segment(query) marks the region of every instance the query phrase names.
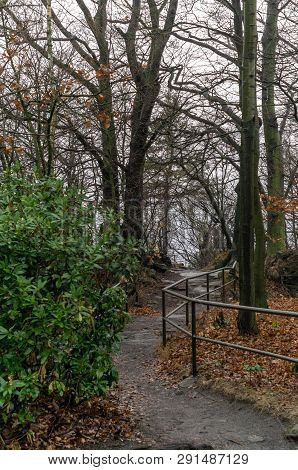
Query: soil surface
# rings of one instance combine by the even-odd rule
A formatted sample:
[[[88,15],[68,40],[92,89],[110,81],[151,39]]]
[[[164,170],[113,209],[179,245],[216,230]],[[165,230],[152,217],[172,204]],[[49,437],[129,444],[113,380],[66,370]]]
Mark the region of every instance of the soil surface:
[[[286,423],[275,417],[258,411],[251,404],[232,400],[206,389],[198,388],[191,377],[184,379],[178,387],[171,387],[157,378],[154,372],[154,363],[157,350],[161,343],[161,318],[157,316],[135,316],[125,330],[121,353],[116,359],[120,375],[119,390],[120,400],[132,408],[136,421],[138,439],[124,442],[119,439],[111,442],[101,443],[94,447],[100,449],[246,449],[296,449],[298,443],[285,438]],[[159,281],[142,296],[141,302],[158,310],[161,310],[161,288],[181,277],[193,274],[187,271],[176,271],[172,270],[161,276]],[[204,288],[202,280],[199,290]],[[214,287],[218,281],[214,278]]]

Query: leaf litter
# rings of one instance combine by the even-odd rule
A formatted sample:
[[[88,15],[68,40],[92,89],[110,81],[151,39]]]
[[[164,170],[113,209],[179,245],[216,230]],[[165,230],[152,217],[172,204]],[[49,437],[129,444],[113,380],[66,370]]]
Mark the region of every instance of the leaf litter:
[[[64,405],[48,397],[38,401],[35,406],[42,410],[35,422],[22,431],[16,430],[11,426],[1,430],[1,447],[7,449],[76,449],[89,448],[112,439],[120,441],[136,440],[135,422],[129,404],[121,402],[118,387],[113,387],[105,397],[96,397],[91,400],[72,407]]]
[[[285,418],[294,419],[298,416],[297,398],[298,394],[298,374],[294,364],[289,362],[197,340],[198,384],[212,388],[231,397],[253,402],[257,407]],[[237,327],[237,310],[212,308],[208,311],[198,313],[197,330],[198,335],[268,351],[292,357],[298,357],[298,327],[296,318],[257,314],[259,336],[240,336]],[[179,332],[169,338],[166,349],[159,349],[159,356],[156,363],[156,368],[158,376],[174,386],[178,385],[184,378],[190,375],[191,359],[191,340]],[[270,298],[269,303],[270,308],[298,312],[298,299],[279,293]]]

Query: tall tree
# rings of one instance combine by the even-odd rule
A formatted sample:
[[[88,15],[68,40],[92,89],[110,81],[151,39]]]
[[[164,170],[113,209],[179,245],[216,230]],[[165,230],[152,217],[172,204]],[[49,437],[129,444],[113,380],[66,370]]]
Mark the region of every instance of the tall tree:
[[[77,58],[96,74],[96,82],[77,69],[76,65],[70,63],[69,59],[53,52],[52,48],[44,47],[28,28],[27,22],[23,20],[18,4],[12,5],[8,2],[2,5],[5,11],[15,24],[14,32],[45,58],[49,58],[49,51],[52,63],[82,85],[94,100],[95,113],[99,118],[101,125],[102,152],[98,162],[102,175],[103,205],[118,210],[119,204],[118,159],[117,143],[113,109],[109,46],[107,39],[107,0],[98,0],[95,15],[92,14],[84,0],[76,0],[79,9],[83,14],[88,30],[91,35],[97,49],[95,53],[87,42],[80,38],[72,32],[52,9],[50,15],[48,0],[40,0],[57,29],[62,35],[63,39],[70,43]]]
[[[150,144],[148,140],[149,128],[153,109],[160,91],[160,85],[159,76],[162,57],[173,28],[177,10],[178,0],[163,1],[159,7],[155,0],[147,0],[151,20],[150,45],[148,59],[146,64],[140,62],[137,47],[137,35],[141,21],[142,5],[142,0],[133,0],[130,20],[127,32],[119,31],[125,40],[127,56],[132,77],[136,88],[131,119],[131,131],[129,159],[126,170],[126,180],[124,200],[125,213],[124,218],[124,230],[126,234],[133,235],[138,239],[142,239],[143,235],[143,187],[145,156]],[[161,17],[166,6],[168,8],[163,27],[161,27]]]
[[[47,8],[47,45],[48,65],[49,87],[49,111],[46,126],[47,143],[48,151],[48,158],[46,172],[47,176],[51,176],[53,171],[53,166],[55,155],[55,129],[57,121],[57,103],[58,99],[56,83],[54,72],[54,67],[52,25],[52,0],[47,0],[46,6]]]
[[[279,251],[286,249],[285,226],[285,216],[283,211],[278,209],[278,202],[283,196],[283,174],[282,161],[281,140],[275,106],[275,86],[276,58],[278,39],[278,20],[280,0],[268,0],[266,19],[262,39],[263,56],[262,59],[262,111],[264,130],[266,153],[268,177],[268,210],[267,249],[268,255],[274,255]],[[270,198],[274,198],[272,205]]]
[[[242,142],[240,158],[240,227],[239,260],[240,282],[240,305],[254,306],[256,301],[255,282],[255,273],[254,264],[256,260],[255,251],[256,221],[255,205],[259,197],[256,179],[259,156],[259,120],[257,108],[256,77],[257,55],[257,32],[256,15],[257,11],[256,0],[245,0],[244,5],[244,36],[242,70]],[[240,310],[238,316],[238,329],[243,334],[253,334],[257,333],[256,313]]]

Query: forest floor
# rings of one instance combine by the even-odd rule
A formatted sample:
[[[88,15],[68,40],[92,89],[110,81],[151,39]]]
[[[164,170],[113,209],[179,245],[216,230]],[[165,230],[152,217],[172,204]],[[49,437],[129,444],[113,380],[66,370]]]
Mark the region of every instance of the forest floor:
[[[286,438],[289,422],[279,413],[268,413],[267,398],[263,400],[263,410],[257,408],[252,403],[262,396],[262,377],[270,372],[268,366],[260,356],[242,359],[241,365],[233,372],[229,365],[226,351],[213,350],[200,360],[200,349],[198,356],[199,364],[217,359],[220,363],[218,367],[214,367],[217,390],[210,388],[210,381],[206,380],[206,368],[199,366],[199,380],[194,380],[189,376],[190,362],[190,345],[188,340],[173,336],[166,351],[161,350],[161,320],[160,316],[161,296],[161,288],[179,278],[190,273],[171,270],[160,276],[159,282],[151,285],[141,295],[140,301],[146,308],[132,308],[133,318],[125,332],[121,353],[117,358],[117,364],[120,373],[119,392],[120,403],[129,407],[134,419],[135,427],[135,435],[128,440],[120,436],[115,440],[98,443],[91,448],[194,449],[297,449],[297,441]],[[282,381],[289,382],[289,387],[285,386],[288,398],[292,400],[297,375],[286,370]],[[218,371],[224,371],[223,378],[227,387],[219,380]],[[255,397],[252,393],[243,394],[244,389],[256,389]],[[280,365],[275,363],[271,366],[278,369],[277,375],[281,375]],[[241,373],[244,369],[244,381],[240,388]],[[278,330],[281,324],[277,323],[272,326]],[[226,319],[230,321],[229,312],[225,312]],[[220,331],[225,333],[226,328],[219,328]],[[215,318],[215,313],[211,311],[211,317]],[[242,367],[246,360],[247,369]],[[236,389],[236,393],[231,393],[232,388]],[[227,360],[227,370],[223,363]],[[236,351],[239,357],[242,352]],[[262,322],[260,329],[265,327]],[[232,339],[229,333],[228,340]],[[274,381],[269,385],[274,386]],[[290,406],[289,410],[295,409]],[[290,352],[286,349],[284,353]]]
[[[170,270],[147,283],[140,293],[139,306],[131,307],[132,319],[125,329],[121,351],[116,358],[120,378],[118,386],[112,389],[107,397],[83,404],[76,409],[59,408],[55,402],[45,403],[44,412],[32,428],[22,448],[65,449],[83,448],[90,449],[298,449],[297,441],[286,437],[291,424],[286,418],[297,418],[297,387],[294,395],[297,378],[289,364],[205,343],[198,344],[198,377],[195,381],[190,375],[190,341],[169,327],[168,333],[169,341],[166,349],[161,348],[161,288],[193,272],[182,270]],[[269,319],[259,318],[260,338],[249,338],[250,345],[255,347],[262,346],[272,350],[295,355],[293,348],[297,347],[297,333],[291,320]],[[202,330],[212,336],[229,341],[240,341],[235,326],[235,313],[224,312],[225,328],[218,328],[216,322],[218,313],[211,309],[207,315],[199,311],[198,331]],[[289,303],[298,301],[276,293],[272,303],[278,308],[297,310],[297,305]],[[177,322],[184,322],[184,313],[173,315]],[[14,440],[7,448],[18,448]],[[175,299],[171,298],[167,307],[174,305]],[[217,281],[213,279],[211,283],[215,286]],[[205,289],[203,284],[198,289]]]

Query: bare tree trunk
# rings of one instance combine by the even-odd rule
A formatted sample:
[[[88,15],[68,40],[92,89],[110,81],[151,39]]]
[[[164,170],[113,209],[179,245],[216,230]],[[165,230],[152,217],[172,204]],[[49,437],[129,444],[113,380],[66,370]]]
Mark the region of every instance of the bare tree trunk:
[[[244,4],[244,39],[242,83],[242,119],[243,123],[242,136],[242,146],[240,166],[240,232],[239,255],[240,287],[240,304],[252,307],[255,303],[254,251],[255,219],[254,203],[256,199],[255,192],[255,176],[256,172],[255,167],[258,157],[259,150],[258,146],[259,142],[258,136],[259,128],[259,122],[256,103],[256,72],[257,50],[256,5],[256,0],[246,0]],[[238,327],[241,334],[256,334],[258,330],[256,320],[256,316],[255,312],[248,312],[240,310],[238,314]]]
[[[118,154],[116,133],[113,112],[112,88],[110,76],[110,56],[109,47],[106,36],[107,26],[107,0],[99,0],[96,14],[93,21],[89,19],[89,23],[92,30],[94,24],[94,34],[99,48],[101,68],[107,71],[99,79],[100,94],[103,98],[103,102],[98,104],[100,112],[107,117],[107,121],[101,121],[102,143],[103,154],[101,167],[102,177],[103,205],[106,207],[111,208],[117,213],[119,210],[120,201],[119,186],[118,163]],[[86,19],[89,18],[84,1],[76,0],[85,15]]]
[[[146,146],[147,142],[152,111],[159,92],[159,85],[157,77],[155,82],[146,84],[138,89],[134,102],[134,106],[131,121],[131,136],[129,160],[126,169],[126,182],[124,200],[125,213],[124,214],[124,228],[126,235],[132,235],[138,239],[143,239],[143,180],[146,151]]]
[[[276,50],[278,39],[278,20],[280,0],[268,0],[267,5],[267,15],[262,40],[263,51],[262,72],[262,112],[264,127],[268,176],[268,195],[278,199],[283,197],[284,190],[283,185],[283,172],[282,163],[281,140],[275,108],[275,88],[274,84],[276,65]],[[283,211],[278,209],[274,210],[270,209],[270,201],[269,199],[268,222],[267,234],[268,238],[267,247],[268,255],[275,255],[278,251],[282,251],[286,249],[285,231],[285,215]]]
[[[266,308],[268,307],[267,302],[266,289],[265,270],[266,248],[266,241],[262,210],[260,197],[258,173],[259,159],[259,153],[257,150],[255,154],[254,177],[254,218],[255,240],[254,269],[255,293],[255,306]],[[257,147],[259,150],[259,129],[256,130]]]
[[[49,86],[49,93],[50,97],[49,106],[49,115],[47,121],[46,129],[47,141],[48,152],[47,171],[46,169],[47,176],[51,176],[53,171],[53,167],[55,155],[55,130],[57,119],[56,120],[57,114],[57,101],[54,71],[53,47],[52,28],[52,0],[47,0],[46,6],[47,8],[47,46],[48,64]]]
[[[242,95],[243,91],[242,86],[242,71],[243,49],[243,20],[242,7],[241,0],[232,0],[233,11],[234,33],[234,37],[233,41],[237,52],[237,62],[239,73],[239,106],[242,111],[242,102],[243,104]],[[239,183],[235,189],[237,195],[234,224],[233,239],[233,243],[232,258],[239,260],[240,254],[239,250],[239,246],[240,238],[239,240],[240,228],[240,190]],[[242,150],[240,145],[239,154],[241,160],[241,154],[240,156]]]
[[[132,235],[141,240],[143,236],[143,180],[145,159],[148,146],[148,136],[152,113],[155,104],[160,90],[159,73],[163,53],[173,28],[179,0],[169,0],[163,3],[161,7],[157,7],[155,0],[148,0],[152,28],[151,33],[151,43],[148,61],[145,66],[139,63],[137,52],[137,34],[141,13],[141,0],[133,0],[131,17],[128,29],[126,33],[119,31],[125,39],[127,55],[131,72],[137,91],[134,101],[131,123],[131,136],[129,160],[126,170],[126,181],[124,201],[124,221],[123,228],[126,235]],[[160,14],[168,2],[168,9],[164,26],[160,29]]]

